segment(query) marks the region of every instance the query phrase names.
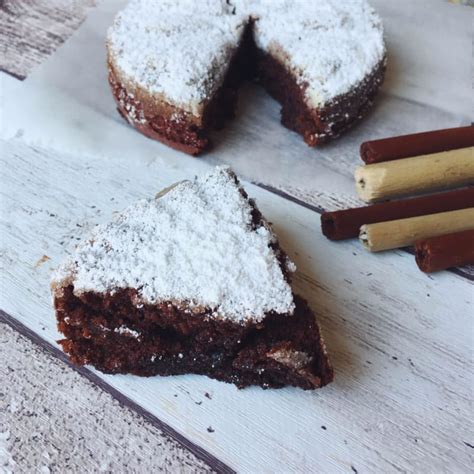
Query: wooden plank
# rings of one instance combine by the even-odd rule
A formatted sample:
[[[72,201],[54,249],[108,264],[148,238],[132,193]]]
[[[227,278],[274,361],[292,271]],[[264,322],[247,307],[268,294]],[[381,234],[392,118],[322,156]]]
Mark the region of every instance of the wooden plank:
[[[90,472],[157,471],[198,473],[213,472],[210,467],[176,441],[165,434],[143,418],[113,398],[56,357],[43,349],[2,321],[4,315],[0,315],[0,380],[9,382],[1,385],[0,404],[0,472]]]
[[[24,79],[35,66],[39,64],[70,36],[84,20],[90,8],[96,4],[96,0],[5,0],[0,3],[0,69],[20,79]]]
[[[285,236],[284,242],[303,269],[295,285],[310,298],[313,307],[321,312],[340,382],[313,398],[287,390],[263,396],[257,391],[236,392],[224,385],[185,376],[186,386],[175,380],[110,377],[112,384],[222,457],[244,468],[282,466],[301,471],[317,465],[330,470],[411,470],[428,466],[431,470],[463,470],[473,458],[469,451],[469,427],[456,410],[465,411],[469,382],[460,375],[469,368],[471,338],[463,330],[470,322],[465,315],[472,311],[472,287],[451,275],[419,276],[409,255],[388,255],[376,261],[362,255],[356,243],[331,244],[320,238],[316,217],[251,187],[268,208],[269,217],[285,224],[277,229]],[[81,67],[81,55],[73,55],[74,47],[87,45],[95,30],[85,28],[31,79],[53,85],[61,94],[38,93],[39,89],[21,90],[15,99],[26,97],[25,104],[15,104],[27,115],[31,104],[50,115],[41,114],[39,134],[31,140],[97,156],[84,161],[75,155],[37,151],[10,143],[8,157],[23,162],[13,199],[1,207],[9,237],[1,261],[10,266],[7,304],[29,325],[52,341],[56,336],[46,288],[47,271],[64,252],[59,242],[74,241],[75,224],[90,226],[127,204],[130,199],[156,190],[160,184],[204,170],[205,166],[143,139],[118,120],[105,84],[101,42],[94,47],[100,54],[88,56],[88,68]],[[393,67],[385,93],[368,119],[338,142],[316,151],[305,148],[300,139],[280,127],[277,106],[255,87],[243,93],[242,115],[219,137],[216,151],[205,158],[207,163],[229,162],[245,177],[314,206],[336,208],[354,204],[351,170],[357,161],[357,148],[360,140],[378,136],[466,123],[463,111],[465,81],[456,81],[457,87],[446,89],[445,84],[465,77],[456,66],[469,67],[462,54],[466,30],[469,17],[446,21],[450,14],[446,7],[434,9],[425,2],[404,2],[388,31]],[[55,258],[32,270],[31,261],[52,246]],[[423,66],[400,70],[402,64],[419,64],[411,37],[423,45]],[[59,205],[60,226],[44,209],[56,208],[59,195],[68,201]],[[33,205],[25,211],[15,212],[23,197]],[[24,233],[35,245],[27,250],[20,234],[31,224]],[[212,437],[204,431],[207,421],[218,427]],[[187,397],[197,396],[203,410],[198,412]],[[92,188],[88,196],[79,196],[83,189],[99,185],[104,195]],[[423,19],[423,36],[411,17]],[[413,8],[426,8],[426,15],[411,15]],[[212,403],[202,394],[216,387]],[[234,410],[250,415],[250,420],[242,420]],[[173,404],[173,389],[183,397]],[[28,139],[32,130],[18,129]],[[359,268],[344,266],[344,261],[354,262]],[[105,177],[105,184],[87,173]],[[319,423],[327,429],[312,433]],[[285,426],[289,437],[282,437],[281,426]],[[117,195],[117,207],[107,200]],[[386,12],[393,7],[379,1]],[[428,53],[436,49],[436,62]],[[248,459],[242,459],[241,451],[248,451]],[[430,100],[433,90],[442,92]],[[20,188],[24,186],[28,189],[22,197]],[[57,241],[57,231],[66,238]],[[86,175],[83,188],[77,186]],[[68,202],[75,211],[70,216]]]
[[[196,376],[143,379],[131,376],[98,376],[235,469],[264,472],[281,469],[303,472],[315,468],[329,472],[419,470],[465,472],[474,460],[470,446],[471,425],[466,416],[471,395],[472,335],[469,330],[473,308],[473,285],[448,272],[429,277],[419,273],[411,255],[396,252],[380,256],[367,256],[356,242],[333,244],[321,237],[317,215],[312,211],[248,184],[247,189],[274,225],[284,247],[299,266],[294,287],[307,298],[320,317],[336,373],[336,383],[315,393],[291,389],[267,392],[257,388],[239,391],[235,387]],[[3,144],[1,233],[3,238],[1,260],[4,268],[0,306],[51,343],[58,338],[48,288],[50,272],[80,236],[138,197],[150,196],[165,185],[208,169],[206,162],[184,157],[179,166],[169,166],[160,161],[136,157],[132,164],[128,158],[96,158],[45,151],[12,142]]]
[[[260,183],[252,183],[266,190],[291,201],[315,212],[321,214],[329,209],[321,206],[318,201],[314,196],[306,196],[305,201],[301,198],[305,198],[297,195],[289,194],[281,189],[276,188]],[[474,265],[466,265],[461,267],[450,268],[446,270],[462,277],[470,281],[474,281]],[[355,201],[352,203],[347,203],[344,207],[336,195],[336,200],[330,208],[331,210],[348,208],[363,205],[359,202]],[[414,249],[412,247],[401,249],[413,255],[414,255]]]

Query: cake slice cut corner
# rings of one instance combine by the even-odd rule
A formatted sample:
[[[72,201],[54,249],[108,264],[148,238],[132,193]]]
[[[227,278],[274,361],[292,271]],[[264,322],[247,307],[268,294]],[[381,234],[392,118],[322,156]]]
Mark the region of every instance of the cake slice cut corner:
[[[289,276],[296,268],[281,248],[269,224],[243,189],[234,173],[229,169],[217,168],[207,175],[178,183],[151,199],[141,200],[127,208],[109,223],[97,226],[56,271],[52,280],[52,289],[59,331],[65,336],[59,343],[77,365],[89,364],[106,373],[129,373],[144,376],[160,375],[199,374],[244,387],[251,385],[275,388],[290,385],[313,390],[332,381],[333,373],[315,316],[304,299],[292,293]]]

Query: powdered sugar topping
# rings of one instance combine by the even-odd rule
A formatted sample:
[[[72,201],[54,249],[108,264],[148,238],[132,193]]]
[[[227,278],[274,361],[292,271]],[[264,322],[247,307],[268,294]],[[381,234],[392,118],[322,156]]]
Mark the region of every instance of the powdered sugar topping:
[[[255,24],[255,40],[258,47],[277,57],[294,73],[301,85],[305,86],[306,99],[311,106],[317,107],[333,100],[340,95],[347,93],[371,73],[382,60],[385,54],[382,23],[379,17],[365,0],[234,0],[247,6],[258,19]]]
[[[114,333],[115,332],[122,335],[126,335],[134,338],[137,339],[140,337],[140,333],[139,332],[129,328],[127,326],[123,325],[119,327],[114,329]]]
[[[232,14],[232,9],[225,0],[131,0],[125,9],[118,14],[108,34],[109,51],[117,68],[136,86],[142,87],[150,93],[164,96],[164,99],[178,105],[188,112],[199,116],[203,106],[221,84],[231,58],[240,40],[245,24],[242,18]]]
[[[90,238],[80,244],[72,257],[60,267],[53,280],[53,286],[58,287],[73,284],[75,295],[90,291],[111,293],[121,288],[134,288],[137,292],[137,304],[170,301],[176,304],[183,302],[196,312],[205,307],[211,310],[210,317],[225,318],[240,322],[261,321],[267,312],[293,313],[294,305],[291,289],[284,277],[278,257],[272,247],[275,237],[267,223],[253,227],[252,208],[240,191],[232,172],[218,167],[205,177],[179,183],[158,199],[142,200],[130,206],[111,223],[97,227]],[[292,263],[287,269],[295,269]]]
[[[323,105],[350,91],[368,76],[383,59],[385,54],[381,20],[365,0],[131,0],[129,4],[117,17],[108,34],[109,49],[116,65],[129,80],[152,94],[157,94],[195,115],[200,115],[203,105],[221,84],[230,61],[240,41],[245,26],[252,18],[254,22],[254,38],[258,47],[276,57],[289,67],[305,90],[306,99],[311,106],[316,107]]]

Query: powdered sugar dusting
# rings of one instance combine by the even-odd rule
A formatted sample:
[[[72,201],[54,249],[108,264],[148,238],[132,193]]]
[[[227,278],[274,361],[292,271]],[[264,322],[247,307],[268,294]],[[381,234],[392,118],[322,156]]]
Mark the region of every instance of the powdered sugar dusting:
[[[165,99],[196,115],[200,115],[203,105],[221,85],[230,60],[240,41],[245,26],[252,18],[255,22],[254,38],[258,47],[283,61],[291,70],[304,88],[308,105],[319,107],[349,92],[366,78],[384,58],[385,52],[381,20],[365,0],[131,0],[127,7],[119,13],[108,35],[109,50],[117,67],[133,83],[144,88],[151,94],[161,94]]]
[[[60,267],[53,279],[53,287],[58,288],[73,283],[75,295],[90,291],[111,293],[121,288],[137,289],[137,303],[155,303],[165,301],[187,304],[193,309],[210,308],[210,317],[231,319],[238,322],[261,321],[267,312],[292,313],[294,306],[291,288],[285,279],[277,256],[271,245],[276,239],[267,223],[252,229],[252,207],[240,191],[232,171],[218,167],[205,177],[179,183],[158,199],[142,200],[130,206],[111,223],[97,227],[89,239],[79,244],[75,254]],[[294,264],[288,264],[288,270],[294,270]]]
[[[118,333],[122,335],[126,335],[134,338],[137,339],[140,337],[140,333],[137,331],[131,329],[124,325],[114,329],[114,332]]]
[[[232,14],[232,9],[225,0],[131,0],[125,9],[118,14],[113,25],[109,30],[108,37],[109,48],[116,66],[133,83],[144,88],[151,94],[162,94],[170,102],[178,105],[190,113],[199,115],[203,106],[221,84],[231,58],[240,40],[245,24],[241,17]]]
[[[385,54],[382,23],[379,17],[365,0],[233,0],[247,6],[258,19],[255,24],[255,39],[257,46],[282,60],[292,71],[302,85],[306,86],[306,99],[311,106],[318,107],[348,92],[355,87],[369,75],[383,59]]]

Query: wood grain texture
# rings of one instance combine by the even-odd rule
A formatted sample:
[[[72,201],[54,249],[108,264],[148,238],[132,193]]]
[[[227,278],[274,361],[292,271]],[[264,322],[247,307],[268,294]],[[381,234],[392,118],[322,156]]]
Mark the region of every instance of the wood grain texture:
[[[2,383],[0,398],[0,472],[175,472],[197,473],[212,472],[210,468],[177,442],[170,438],[59,360],[4,323],[0,321],[0,380],[9,383]]]
[[[299,137],[280,127],[278,106],[257,88],[249,87],[242,92],[238,119],[218,137],[216,150],[199,162],[175,153],[132,132],[117,116],[106,85],[103,52],[103,35],[116,1],[109,1],[110,11],[96,9],[75,36],[18,88],[14,106],[25,114],[14,134],[26,142],[54,146],[58,152],[13,142],[1,142],[3,163],[1,179],[6,185],[0,196],[2,246],[0,260],[4,268],[0,305],[52,344],[57,337],[48,288],[49,274],[80,236],[138,197],[153,195],[162,186],[207,170],[210,164],[229,163],[244,177],[272,191],[273,195],[259,187],[247,186],[269,219],[275,222],[283,244],[299,267],[294,287],[309,299],[311,306],[318,312],[336,371],[336,383],[314,394],[291,389],[264,392],[258,389],[241,390],[197,376],[142,379],[126,376],[98,376],[144,408],[239,470],[249,472],[291,471],[298,472],[390,472],[435,471],[466,472],[473,461],[472,426],[466,419],[472,394],[472,339],[473,285],[448,272],[433,276],[420,275],[411,255],[400,251],[378,257],[365,255],[357,242],[329,243],[320,235],[318,211],[360,204],[353,189],[352,170],[359,161],[357,149],[362,140],[469,123],[471,110],[465,98],[470,90],[470,62],[463,52],[471,45],[470,20],[458,7],[425,1],[374,2],[384,16],[390,55],[389,75],[386,86],[372,113],[356,128],[334,143],[315,151],[306,147]],[[30,116],[41,125],[35,133],[26,119]],[[83,67],[85,53],[88,67]]]
[[[227,474],[231,474],[235,472],[219,460],[187,439],[182,436],[174,430],[170,426],[159,419],[126,396],[112,387],[86,367],[80,367],[71,363],[67,355],[60,349],[47,341],[38,334],[27,327],[15,318],[0,310],[0,324],[5,324],[22,336],[31,342],[39,349],[61,362],[83,377],[97,389],[102,391],[109,395],[124,408],[126,408],[138,415],[137,420],[145,422],[151,427],[154,427],[162,436],[181,447],[184,453],[188,452],[191,455],[201,461],[210,469],[218,473]],[[22,365],[28,365],[28,358],[24,355],[20,357]],[[61,416],[60,411],[58,407],[58,416]],[[160,453],[154,453],[159,457]],[[47,260],[46,257],[42,260]]]
[[[96,4],[96,0],[1,0],[0,5],[0,69],[20,79],[24,79],[33,68],[39,64],[70,36],[84,20],[90,8]]]
[[[310,393],[292,389],[265,391],[256,388],[240,391],[229,385],[196,376],[143,379],[131,376],[98,376],[228,464],[241,471],[266,472],[278,469],[308,473],[316,466],[323,472],[351,472],[351,466],[358,471],[383,472],[423,470],[465,472],[474,460],[470,442],[472,427],[467,417],[471,394],[472,334],[466,330],[472,323],[473,285],[449,272],[429,277],[421,274],[410,255],[396,252],[370,259],[356,242],[332,243],[321,237],[315,213],[247,183],[249,194],[255,197],[264,214],[274,223],[282,244],[299,266],[294,287],[307,298],[319,316],[336,372],[336,382],[325,389]],[[178,167],[164,166],[160,160],[135,159],[132,167],[128,159],[117,158],[101,159],[30,148],[20,143],[2,143],[2,205],[0,232],[3,237],[1,259],[4,269],[0,306],[50,342],[58,339],[48,286],[50,273],[77,240],[96,223],[104,221],[138,197],[154,195],[161,187],[209,169],[205,162],[187,157]]]
[[[309,194],[297,189],[280,189],[260,183],[255,183],[260,187],[307,208],[312,210],[317,213],[322,213],[329,209],[334,210],[361,206],[360,201],[348,196],[329,195]],[[461,267],[451,268],[447,270],[468,280],[474,282],[474,265],[466,265]],[[330,207],[324,208],[321,206],[321,202],[328,202]],[[413,255],[413,249],[409,248],[403,250]]]

